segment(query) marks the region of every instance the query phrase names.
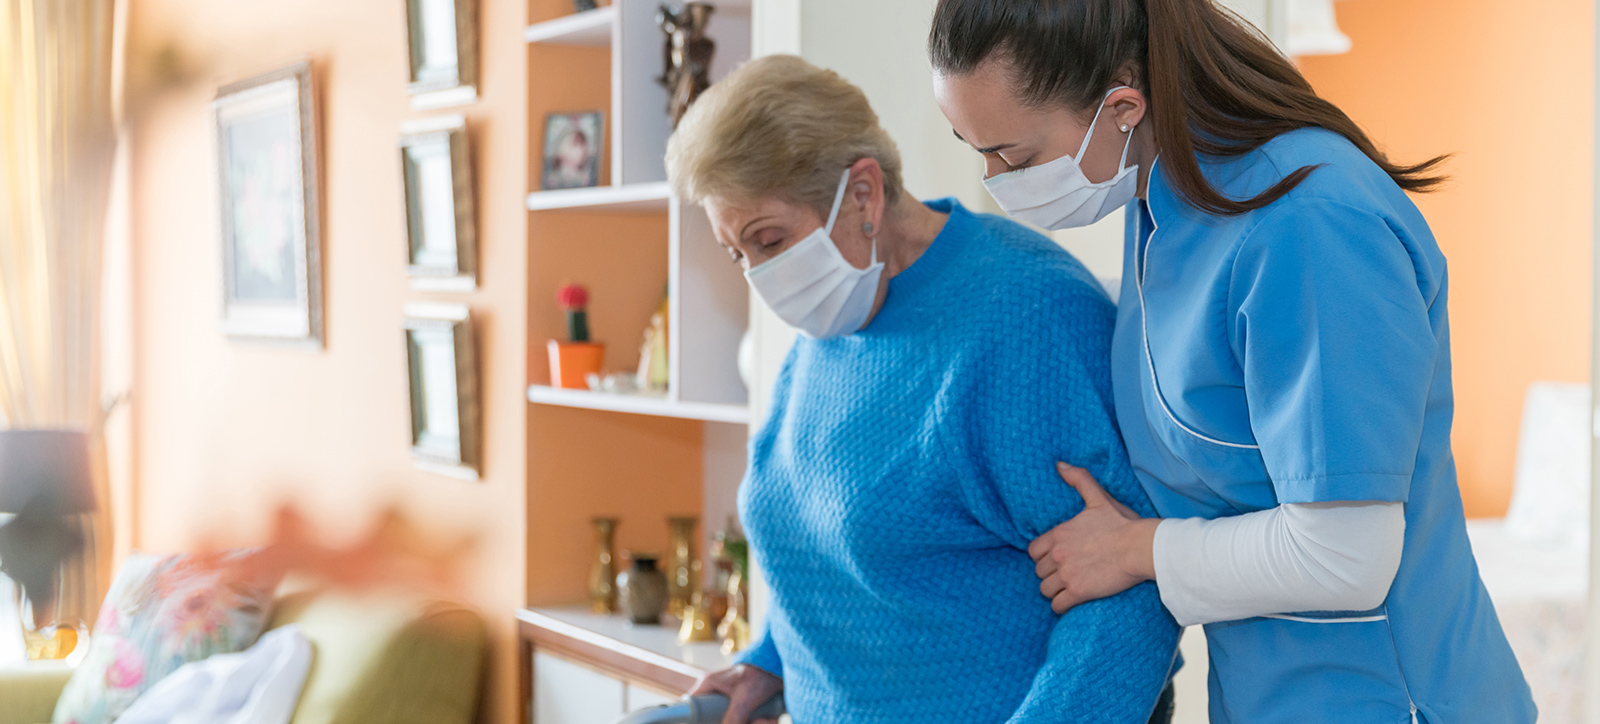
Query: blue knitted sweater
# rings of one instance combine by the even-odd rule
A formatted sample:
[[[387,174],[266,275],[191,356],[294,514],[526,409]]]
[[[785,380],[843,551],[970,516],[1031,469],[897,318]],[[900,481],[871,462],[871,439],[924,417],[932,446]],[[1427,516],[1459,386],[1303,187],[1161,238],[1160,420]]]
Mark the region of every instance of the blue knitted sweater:
[[[1082,500],[1054,470],[1057,459],[1086,467],[1119,499],[1146,517],[1155,514],[1132,472],[1114,421],[1108,354],[1116,309],[1083,266],[1048,239],[1004,218],[972,214],[950,199],[928,204],[951,217],[923,257],[892,280],[882,309],[865,329],[840,339],[796,341],[776,383],[771,415],[751,444],[751,463],[739,495],[740,515],[773,595],[763,632],[740,659],[783,677],[789,710],[797,724],[1146,722],[1173,667],[1179,630],[1151,582],[1057,616],[1041,593],[1026,547],[1032,539],[1082,510]]]

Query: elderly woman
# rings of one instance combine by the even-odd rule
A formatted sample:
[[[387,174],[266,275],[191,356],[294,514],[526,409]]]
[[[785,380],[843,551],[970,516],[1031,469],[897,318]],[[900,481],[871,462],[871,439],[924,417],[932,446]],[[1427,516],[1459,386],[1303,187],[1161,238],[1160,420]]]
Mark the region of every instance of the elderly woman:
[[[1174,667],[1178,629],[1149,583],[1057,616],[1041,592],[1027,548],[1032,540],[1083,510],[1086,502],[1056,476],[1055,460],[1081,461],[1110,494],[1144,516],[1154,514],[1131,469],[1114,424],[1107,358],[1116,309],[1083,266],[1045,237],[1002,218],[971,213],[950,198],[921,204],[904,193],[898,153],[859,88],[794,56],[769,56],[751,62],[712,87],[693,105],[668,145],[669,176],[679,195],[704,204],[716,235],[759,297],[776,315],[801,332],[776,381],[771,415],[751,444],[749,469],[739,495],[739,512],[772,595],[764,631],[735,667],[706,677],[697,690],[726,693],[733,702],[724,724],[743,724],[754,707],[781,690],[797,724],[877,722],[1143,722],[1170,715],[1163,689]]]

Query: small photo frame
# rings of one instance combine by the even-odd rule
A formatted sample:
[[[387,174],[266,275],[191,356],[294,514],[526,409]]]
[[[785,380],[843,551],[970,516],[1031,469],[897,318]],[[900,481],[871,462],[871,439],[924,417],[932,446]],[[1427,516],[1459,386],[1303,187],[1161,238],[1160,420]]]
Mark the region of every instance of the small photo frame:
[[[544,150],[541,178],[541,189],[552,190],[593,187],[599,185],[601,156],[604,145],[604,112],[595,111],[580,113],[559,113],[546,116]]]
[[[436,108],[470,103],[477,100],[476,0],[406,0],[409,60],[409,90],[414,109]]]
[[[405,342],[408,367],[412,456],[418,468],[465,480],[478,480],[481,473],[481,400],[475,349],[469,309],[464,304],[412,303],[405,307]]]
[[[471,291],[476,285],[477,252],[474,190],[472,180],[470,151],[464,118],[458,115],[410,122],[403,126],[399,147],[402,176],[407,244],[408,273],[414,288],[433,291]]]
[[[220,88],[212,105],[216,135],[223,273],[223,331],[227,336],[301,342],[321,346],[323,329],[319,223],[318,146],[311,66],[304,62]]]

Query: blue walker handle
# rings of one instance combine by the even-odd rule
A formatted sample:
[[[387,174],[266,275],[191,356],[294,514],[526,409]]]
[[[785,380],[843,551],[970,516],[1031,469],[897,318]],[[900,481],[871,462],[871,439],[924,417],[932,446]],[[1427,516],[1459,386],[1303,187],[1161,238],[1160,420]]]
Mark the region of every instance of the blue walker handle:
[[[708,694],[694,697],[687,697],[681,702],[644,709],[631,713],[617,724],[720,724],[729,706],[728,698],[720,694]],[[780,693],[752,711],[751,720],[775,719],[785,713],[783,697]]]

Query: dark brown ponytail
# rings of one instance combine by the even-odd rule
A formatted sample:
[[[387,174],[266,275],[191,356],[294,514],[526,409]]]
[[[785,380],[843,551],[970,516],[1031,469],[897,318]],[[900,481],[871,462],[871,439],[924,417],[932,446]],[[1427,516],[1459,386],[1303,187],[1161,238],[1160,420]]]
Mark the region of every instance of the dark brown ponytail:
[[[1377,164],[1405,191],[1434,191],[1445,179],[1434,171],[1448,157],[1440,156],[1412,166],[1390,162],[1358,125],[1333,104],[1319,97],[1291,62],[1247,22],[1209,0],[939,0],[928,46],[934,68],[943,73],[968,73],[993,56],[1011,64],[1021,98],[1034,105],[1062,104],[1075,109],[1091,109],[1124,71],[1134,70],[1149,100],[1155,141],[1161,152],[1163,173],[1179,196],[1198,209],[1218,215],[1236,215],[1264,207],[1291,191],[1316,169],[1302,166],[1254,198],[1236,199],[1223,195],[1204,178],[1197,155],[1236,157],[1252,151],[1278,135],[1305,127],[1319,127],[1341,134]]]

